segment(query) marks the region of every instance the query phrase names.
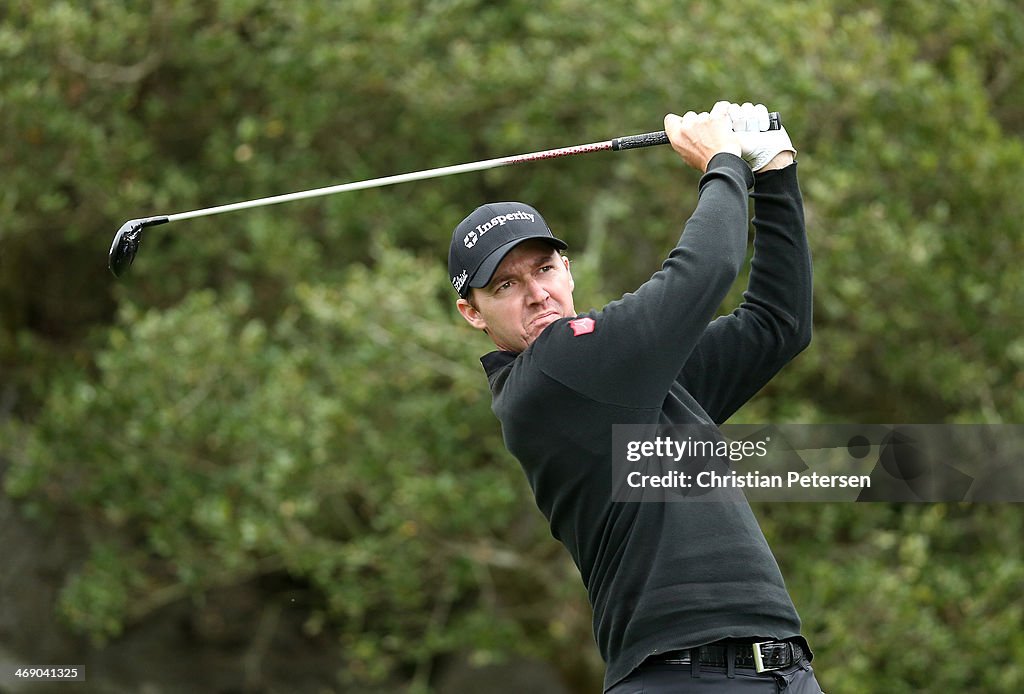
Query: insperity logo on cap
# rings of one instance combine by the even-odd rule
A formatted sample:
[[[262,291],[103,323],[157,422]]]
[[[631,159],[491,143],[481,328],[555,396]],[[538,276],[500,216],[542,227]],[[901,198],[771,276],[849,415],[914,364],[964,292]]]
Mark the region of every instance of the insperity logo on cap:
[[[454,229],[449,252],[449,274],[453,286],[462,298],[466,298],[471,287],[483,287],[487,285],[501,261],[518,244],[529,239],[543,239],[559,250],[567,249],[567,243],[554,237],[544,219],[535,208],[520,202],[498,202],[479,206]]]

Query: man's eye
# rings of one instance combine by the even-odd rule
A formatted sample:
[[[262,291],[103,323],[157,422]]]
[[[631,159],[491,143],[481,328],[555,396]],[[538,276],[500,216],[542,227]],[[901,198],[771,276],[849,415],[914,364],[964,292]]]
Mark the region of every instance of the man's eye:
[[[512,283],[511,281],[506,281],[497,287],[496,292],[500,292],[507,289],[511,287]]]

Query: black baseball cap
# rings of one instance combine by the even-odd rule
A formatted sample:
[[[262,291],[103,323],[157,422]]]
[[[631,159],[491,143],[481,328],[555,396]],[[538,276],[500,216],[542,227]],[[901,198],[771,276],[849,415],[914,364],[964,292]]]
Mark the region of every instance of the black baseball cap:
[[[454,288],[462,298],[466,298],[471,287],[484,287],[489,283],[496,269],[506,255],[518,244],[529,239],[542,239],[561,251],[567,249],[567,244],[553,235],[544,219],[535,208],[520,202],[496,202],[480,206],[462,221],[454,230],[449,252],[449,276]]]

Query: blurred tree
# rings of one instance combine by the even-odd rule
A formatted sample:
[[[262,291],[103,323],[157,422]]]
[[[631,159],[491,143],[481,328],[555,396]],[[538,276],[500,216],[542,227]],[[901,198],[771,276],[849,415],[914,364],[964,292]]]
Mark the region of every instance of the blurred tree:
[[[50,507],[77,509],[95,543],[90,561],[67,585],[61,609],[73,628],[89,632],[99,644],[168,602],[265,573],[283,572],[317,596],[306,624],[311,633],[333,628],[346,646],[353,678],[381,680],[400,666],[415,666],[414,682],[426,683],[435,655],[460,649],[491,660],[517,641],[543,639],[552,624],[568,618],[544,609],[563,593],[567,570],[528,507],[524,478],[503,449],[488,410],[474,358],[481,345],[468,327],[454,327],[451,309],[436,298],[447,287],[445,276],[402,252],[381,247],[373,255],[378,271],[354,265],[339,286],[296,283],[289,307],[271,325],[252,317],[251,295],[198,291],[164,312],[127,307],[106,348],[97,353],[98,381],[67,381],[57,387],[37,423],[25,454],[32,463],[8,474],[7,490],[16,496],[37,492],[25,508],[44,517]]]

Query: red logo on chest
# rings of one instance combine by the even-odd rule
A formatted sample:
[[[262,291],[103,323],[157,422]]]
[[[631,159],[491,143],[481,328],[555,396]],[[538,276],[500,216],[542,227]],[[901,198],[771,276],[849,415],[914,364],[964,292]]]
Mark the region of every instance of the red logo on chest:
[[[587,317],[571,320],[568,324],[572,330],[575,337],[593,332],[596,324],[593,318]]]

